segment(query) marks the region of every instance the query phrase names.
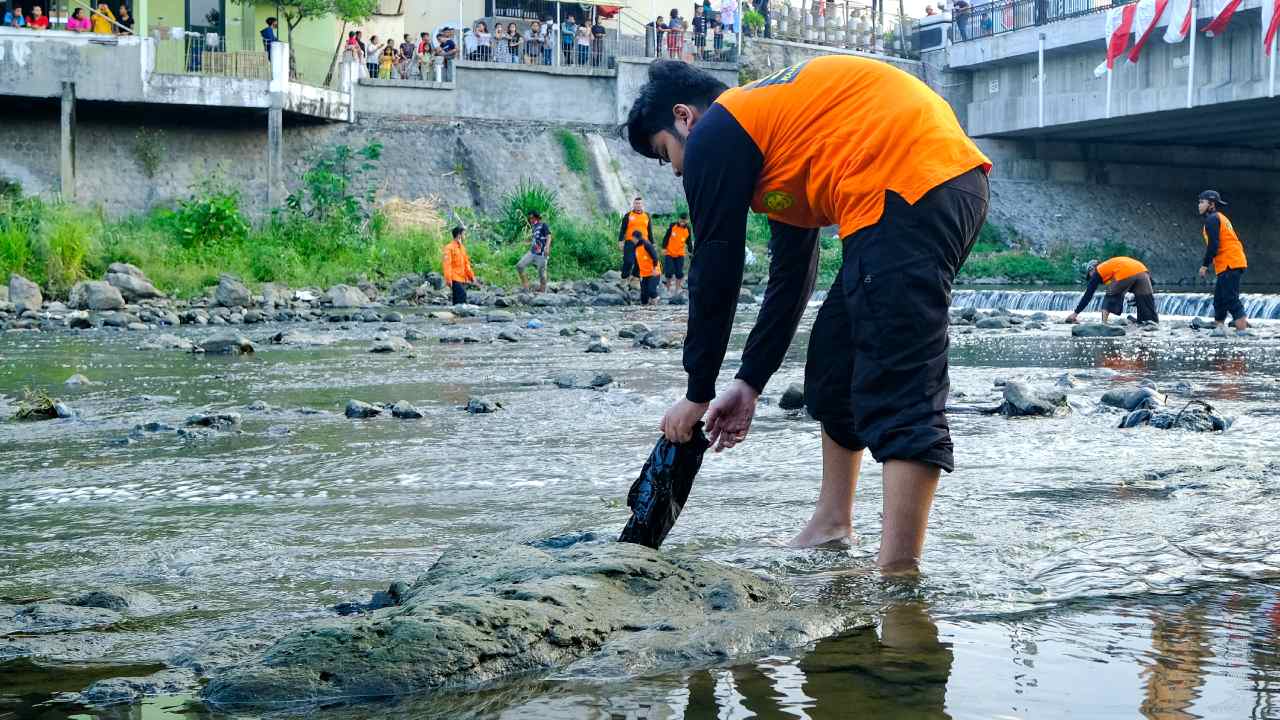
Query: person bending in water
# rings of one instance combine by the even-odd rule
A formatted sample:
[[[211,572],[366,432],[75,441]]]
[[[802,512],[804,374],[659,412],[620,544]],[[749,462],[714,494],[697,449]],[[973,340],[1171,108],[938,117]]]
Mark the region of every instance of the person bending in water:
[[[884,464],[883,523],[878,563],[885,572],[914,571],[923,548],[929,512],[941,471],[953,469],[953,446],[944,409],[949,390],[947,357],[950,288],[987,215],[989,161],[965,134],[947,103],[917,78],[880,61],[851,56],[826,56],[813,59],[733,90],[705,72],[681,62],[657,61],[629,113],[625,132],[634,151],[667,164],[681,177],[698,246],[691,265],[688,331],[683,357],[688,379],[686,395],[667,410],[660,427],[669,441],[686,442],[703,415],[717,452],[746,439],[760,394],[783,360],[811,295],[818,266],[818,228],[839,224],[844,263],[811,329],[805,373],[806,406],[822,426],[823,481],[813,517],[791,544],[807,547],[850,537],[852,501],[864,448]],[[716,383],[732,330],[743,273],[748,208],[769,215],[771,258],[768,288],[733,382],[717,398]]]
[[[1101,309],[1102,324],[1106,324],[1110,314],[1122,315],[1125,297],[1130,291],[1134,294],[1138,312],[1137,319],[1139,323],[1159,323],[1151,275],[1146,266],[1138,260],[1124,256],[1117,256],[1100,263],[1096,260],[1090,261],[1086,274],[1088,284],[1085,292],[1075,309],[1067,318],[1068,323],[1076,323],[1079,315],[1089,305],[1100,283],[1108,286]]]
[[[1205,278],[1210,267],[1214,269],[1215,277],[1214,296],[1213,300],[1215,327],[1214,336],[1226,336],[1225,321],[1228,314],[1232,316],[1237,333],[1245,333],[1248,329],[1248,322],[1240,295],[1242,276],[1247,267],[1243,244],[1226,215],[1221,212],[1227,205],[1217,191],[1207,190],[1200,194],[1198,200],[1198,210],[1203,219],[1202,237],[1206,245],[1206,249],[1199,272],[1200,278]]]

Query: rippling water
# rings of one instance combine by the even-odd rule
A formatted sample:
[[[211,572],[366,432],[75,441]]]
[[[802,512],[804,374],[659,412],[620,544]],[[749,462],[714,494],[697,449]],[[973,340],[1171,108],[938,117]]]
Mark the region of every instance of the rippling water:
[[[1280,425],[1280,343],[1266,324],[1259,340],[1211,341],[1169,329],[1137,339],[1072,341],[1059,326],[1040,332],[955,334],[953,341],[953,394],[967,402],[995,397],[994,378],[1021,376],[1051,385],[1067,369],[1077,372],[1073,414],[1052,420],[953,415],[958,471],[943,479],[931,518],[924,577],[910,587],[883,583],[872,570],[879,531],[880,467],[866,463],[855,506],[856,545],[851,551],[791,550],[782,546],[809,517],[820,477],[818,427],[769,405],[761,408],[747,444],[708,459],[667,548],[780,575],[796,586],[799,600],[883,608],[881,627],[786,657],[615,686],[531,680],[459,700],[383,707],[387,716],[430,714],[525,717],[848,717],[1045,717],[1069,706],[1080,717],[1130,717],[1156,694],[1154,717],[1277,717],[1276,587],[1269,582],[1280,575],[1280,458],[1274,448]],[[630,319],[681,330],[677,309],[558,315],[519,344],[444,345],[421,340],[416,357],[366,354],[373,326],[337,330],[345,342],[324,349],[267,347],[270,326],[249,330],[261,352],[243,360],[134,349],[138,334],[0,335],[0,415],[25,386],[52,388],[83,414],[81,420],[0,426],[0,597],[43,596],[111,583],[147,590],[161,599],[165,613],[115,632],[82,633],[84,660],[140,663],[172,660],[214,638],[270,632],[327,613],[325,607],[418,574],[448,545],[479,540],[511,541],[573,528],[615,533],[628,514],[620,502],[655,438],[657,419],[684,387],[678,352],[632,349],[622,340],[608,356],[583,354],[584,340],[555,334],[565,324],[612,330]],[[1170,404],[1196,397],[1238,419],[1221,435],[1114,428],[1120,419],[1095,403],[1109,386],[1145,378],[1184,389]],[[244,433],[189,443],[161,433],[120,445],[134,424],[155,420],[178,426],[189,413],[231,408],[244,414]],[[425,421],[347,421],[340,408],[351,397],[373,402],[407,399],[428,413]],[[547,381],[563,370],[608,371],[620,384],[607,392],[558,389]],[[769,393],[802,379],[804,332]],[[495,415],[473,417],[456,408],[480,393],[506,405]],[[97,383],[80,391],[62,390],[61,382],[78,371]],[[749,325],[743,317],[726,366],[733,366]],[[0,718],[6,710],[4,671],[0,666]],[[417,325],[427,333],[450,332],[429,321]],[[272,409],[246,410],[257,399]]]

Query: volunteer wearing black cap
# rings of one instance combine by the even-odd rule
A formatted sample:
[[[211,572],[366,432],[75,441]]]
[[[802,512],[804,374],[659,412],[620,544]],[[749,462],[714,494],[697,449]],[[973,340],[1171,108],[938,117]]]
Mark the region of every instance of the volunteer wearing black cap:
[[[1226,215],[1220,211],[1228,205],[1215,190],[1206,190],[1199,195],[1198,210],[1204,221],[1202,235],[1206,249],[1198,275],[1203,278],[1207,276],[1208,269],[1212,267],[1216,276],[1214,292],[1214,318],[1216,326],[1213,336],[1226,336],[1225,322],[1228,314],[1232,316],[1236,330],[1242,333],[1247,332],[1248,322],[1240,296],[1242,276],[1247,266],[1243,244]]]

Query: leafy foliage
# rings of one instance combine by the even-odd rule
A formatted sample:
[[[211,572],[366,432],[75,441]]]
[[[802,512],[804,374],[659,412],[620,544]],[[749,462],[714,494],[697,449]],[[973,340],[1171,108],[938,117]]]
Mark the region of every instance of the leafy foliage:
[[[374,140],[356,152],[346,145],[335,146],[330,154],[316,156],[312,165],[302,176],[304,190],[302,194],[291,194],[286,201],[286,208],[290,213],[303,215],[324,224],[359,232],[364,231],[371,216],[377,187],[370,173],[380,158],[383,145]]]
[[[188,200],[180,201],[178,209],[168,217],[178,240],[185,247],[198,247],[220,242],[241,240],[248,234],[250,227],[240,208],[240,191],[231,188],[215,177],[201,182],[199,191]]]
[[[505,242],[514,242],[524,238],[528,228],[528,213],[537,211],[547,223],[554,225],[560,214],[559,198],[555,191],[538,182],[530,181],[522,181],[515,190],[505,197],[495,228],[499,240]]]
[[[48,419],[58,417],[54,406],[56,401],[43,390],[33,390],[24,387],[24,396],[18,403],[18,408],[13,418],[20,421],[30,421]]]
[[[559,129],[554,133],[563,151],[565,163],[569,170],[579,175],[585,175],[588,169],[588,161],[587,154],[581,139],[577,134],[565,129]]]

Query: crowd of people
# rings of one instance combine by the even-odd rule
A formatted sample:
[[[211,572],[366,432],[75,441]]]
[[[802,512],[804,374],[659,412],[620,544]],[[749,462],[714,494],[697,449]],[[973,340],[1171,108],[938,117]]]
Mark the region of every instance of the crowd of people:
[[[685,259],[693,250],[693,240],[687,212],[682,212],[668,227],[661,243],[661,254],[654,245],[652,219],[645,209],[643,198],[636,196],[631,209],[622,218],[618,239],[621,256],[621,278],[639,293],[640,303],[644,305],[656,304],[661,284],[665,283],[668,292],[677,293],[683,289],[685,274]],[[528,212],[529,247],[514,267],[524,290],[533,289],[526,273],[531,267],[536,269],[538,276],[537,292],[546,292],[548,280],[548,266],[553,236],[552,231],[538,211]],[[478,282],[465,247],[465,228],[458,226],[451,229],[452,239],[442,250],[442,273],[455,305],[467,303],[467,289]]]
[[[73,32],[80,32],[107,35],[129,35],[133,33],[134,19],[127,4],[120,4],[117,11],[113,12],[107,3],[101,2],[93,10],[87,11],[82,7],[76,7],[68,17],[51,16],[41,5],[31,5],[29,14],[23,5],[15,3],[6,9],[3,16],[3,27],[35,29],[36,30],[61,29]]]
[[[660,16],[646,26],[647,35],[652,38],[655,56],[674,59],[725,60],[729,57],[725,47],[725,35],[733,36],[738,30],[738,0],[717,0],[719,7],[714,10],[712,0],[703,0],[702,4],[695,4],[691,20],[681,17],[677,8],[672,8],[668,17]]]

